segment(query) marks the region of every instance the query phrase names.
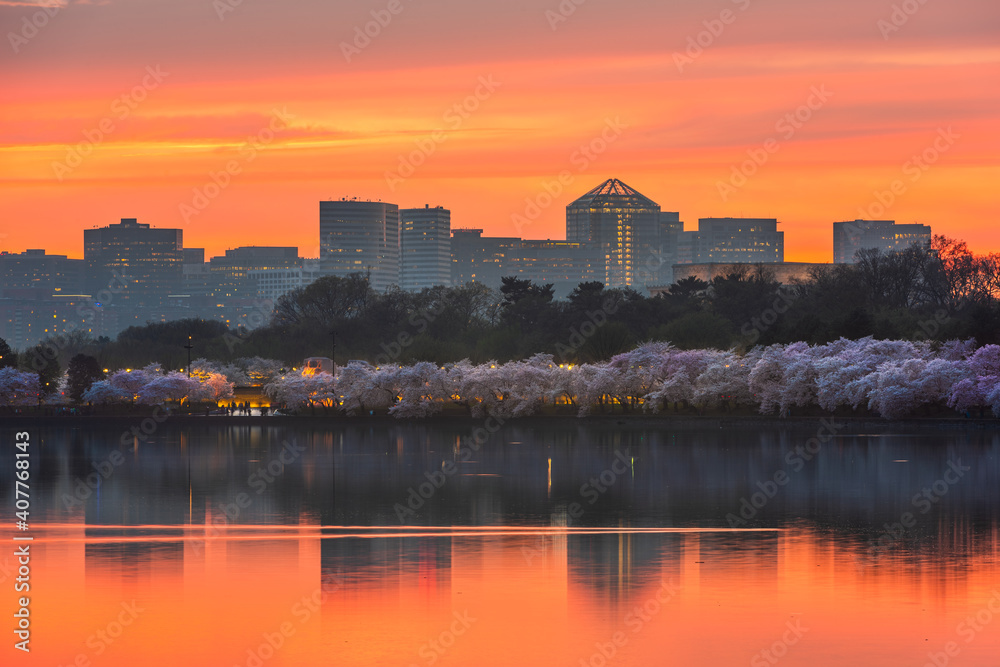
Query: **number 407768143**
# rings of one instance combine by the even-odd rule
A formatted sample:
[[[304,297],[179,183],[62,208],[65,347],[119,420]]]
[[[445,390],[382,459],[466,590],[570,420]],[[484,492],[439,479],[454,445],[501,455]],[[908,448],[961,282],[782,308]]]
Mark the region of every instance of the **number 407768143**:
[[[26,530],[29,513],[30,501],[28,480],[30,476],[30,456],[29,452],[30,438],[28,432],[18,432],[15,436],[15,445],[17,450],[15,466],[16,470],[15,475],[17,479],[15,489],[16,506],[17,510],[16,515],[19,521],[18,525],[22,530]]]

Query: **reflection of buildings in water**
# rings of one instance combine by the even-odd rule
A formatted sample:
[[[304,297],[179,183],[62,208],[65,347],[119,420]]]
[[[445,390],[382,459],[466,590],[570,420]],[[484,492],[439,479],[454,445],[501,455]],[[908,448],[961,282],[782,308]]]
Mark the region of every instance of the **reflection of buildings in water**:
[[[430,596],[448,595],[450,591],[452,560],[452,538],[444,535],[431,537],[383,537],[377,538],[355,537],[323,539],[321,545],[321,575],[324,582],[336,582],[344,588],[373,585],[381,589],[416,589]],[[363,534],[378,531],[359,531]]]
[[[684,560],[692,546],[683,533],[642,534],[622,533],[610,533],[597,535],[569,535],[567,539],[567,574],[572,592],[596,597],[613,606],[633,596],[636,591],[657,583],[663,578],[679,578]]]
[[[779,526],[798,516],[815,525],[834,526],[863,546],[908,511],[916,514],[916,525],[894,544],[893,551],[919,559],[928,549],[952,559],[993,549],[998,471],[989,461],[1000,445],[992,435],[978,432],[934,437],[934,449],[922,450],[916,437],[844,435],[826,444],[818,458],[805,462],[797,473],[784,456],[814,433],[807,428],[765,429],[727,428],[658,430],[598,421],[555,426],[530,422],[506,424],[421,507],[414,522],[428,525],[537,523],[572,501],[581,501],[580,485],[610,466],[618,450],[635,459],[635,466],[596,501],[574,525],[616,525],[623,516],[633,525],[726,525],[726,513],[739,513],[742,499],[756,493],[756,481],[770,479],[779,467],[789,473],[790,482],[761,508],[750,525]],[[65,500],[118,445],[122,430],[135,422],[126,420],[112,427],[55,430],[40,453],[42,458],[39,507],[60,521],[84,520],[91,524],[198,524],[243,492],[254,500],[238,517],[237,523],[294,523],[304,507],[317,513],[323,525],[399,525],[394,505],[407,501],[408,489],[427,482],[426,474],[456,457],[452,446],[476,427],[460,420],[434,425],[359,420],[332,429],[244,426],[201,428],[164,422],[147,442],[136,441],[123,449],[126,462],[79,503],[65,509]],[[634,536],[622,547],[595,542],[584,548],[576,537],[570,546],[571,563],[619,563],[633,576],[649,558],[649,536]],[[941,477],[952,457],[979,463],[923,515],[913,504],[912,495]],[[307,452],[259,495],[248,484],[249,475],[275,458],[286,440],[306,444]],[[605,567],[605,575],[617,577],[618,565]]]
[[[108,542],[86,543],[84,556],[87,581],[112,578],[118,579],[123,586],[146,588],[154,587],[156,581],[180,577],[184,569],[184,547],[181,534],[178,530],[178,540],[174,542]],[[104,539],[120,536],[127,537],[132,531],[89,530],[87,538]]]

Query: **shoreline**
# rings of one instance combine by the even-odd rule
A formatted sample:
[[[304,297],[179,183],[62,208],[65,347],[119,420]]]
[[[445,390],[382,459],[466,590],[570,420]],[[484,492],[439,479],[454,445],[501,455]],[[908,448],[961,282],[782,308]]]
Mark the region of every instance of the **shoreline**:
[[[871,416],[847,416],[832,414],[781,417],[764,415],[596,415],[584,416],[553,414],[511,418],[502,421],[503,426],[516,425],[528,426],[534,423],[550,423],[562,421],[572,425],[664,427],[679,428],[729,428],[749,426],[800,427],[815,425],[825,420],[853,427],[864,427],[890,432],[906,429],[967,430],[1000,429],[1000,418],[914,417],[896,420],[888,420]],[[388,415],[345,416],[341,414],[328,415],[235,416],[187,414],[173,414],[164,418],[162,414],[155,422],[191,426],[260,426],[275,427],[299,425],[333,425],[354,426],[368,424],[390,424],[400,426],[427,424],[464,424],[474,429],[491,417],[482,418],[454,415],[438,415],[422,419],[401,419]],[[133,426],[153,417],[152,412],[136,414],[86,415],[2,415],[0,425],[23,425],[56,427],[105,426]]]

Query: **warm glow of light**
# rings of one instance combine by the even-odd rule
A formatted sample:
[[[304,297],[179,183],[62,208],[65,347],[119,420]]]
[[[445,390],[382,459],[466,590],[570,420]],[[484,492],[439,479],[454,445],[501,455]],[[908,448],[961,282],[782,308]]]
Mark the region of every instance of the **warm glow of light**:
[[[1000,90],[995,5],[983,2],[925,3],[900,31],[884,38],[876,24],[892,7],[852,0],[799,10],[798,2],[733,3],[736,20],[691,62],[679,67],[677,56],[718,12],[700,3],[587,3],[553,31],[544,13],[559,3],[532,3],[532,11],[477,4],[444,20],[426,8],[408,7],[372,44],[348,63],[338,45],[371,18],[366,9],[307,2],[308,23],[281,3],[257,8],[243,3],[219,22],[210,2],[165,2],[155,21],[128,3],[71,3],[21,49],[5,80],[0,149],[0,217],[17,223],[4,228],[3,249],[37,248],[82,257],[82,228],[112,223],[129,214],[158,227],[181,227],[188,247],[204,247],[209,258],[237,245],[298,245],[303,256],[318,256],[318,200],[351,195],[415,206],[430,200],[451,208],[453,227],[482,226],[487,234],[564,239],[566,204],[609,176],[621,178],[693,227],[700,216],[776,216],[784,229],[788,261],[830,261],[833,221],[873,216],[895,180],[902,186],[883,216],[966,239],[979,253],[1000,248],[993,184],[1000,178]],[[0,3],[4,25],[17,26],[37,6],[28,1]],[[232,162],[239,171],[216,193],[213,178]],[[719,190],[740,170],[754,172],[725,196]],[[759,165],[749,164],[772,137],[779,147]],[[805,122],[786,120],[812,99],[816,107]],[[170,73],[143,89],[147,65]],[[958,138],[941,150],[934,143],[950,127]],[[929,168],[913,170],[913,156],[931,155]],[[470,98],[476,109],[457,116],[453,109]],[[440,128],[445,139],[420,152]],[[550,195],[563,172],[569,183]],[[816,103],[816,89],[829,91],[828,99]],[[393,178],[417,162],[410,177]],[[486,94],[480,81],[499,82]]]

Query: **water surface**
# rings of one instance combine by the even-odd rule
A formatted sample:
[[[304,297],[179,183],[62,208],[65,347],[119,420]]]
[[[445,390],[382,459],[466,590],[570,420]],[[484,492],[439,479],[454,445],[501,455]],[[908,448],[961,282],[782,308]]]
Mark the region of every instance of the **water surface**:
[[[5,644],[2,664],[185,665],[774,665],[925,665],[995,665],[1000,654],[1000,531],[1000,437],[994,431],[943,427],[891,431],[819,424],[700,423],[545,420],[510,423],[489,435],[471,419],[407,424],[386,421],[284,423],[276,419],[269,426],[164,423],[146,440],[120,437],[127,424],[33,427],[32,492],[32,653],[27,657]],[[12,455],[2,462],[3,495],[11,508]],[[8,583],[12,558],[0,557]]]

